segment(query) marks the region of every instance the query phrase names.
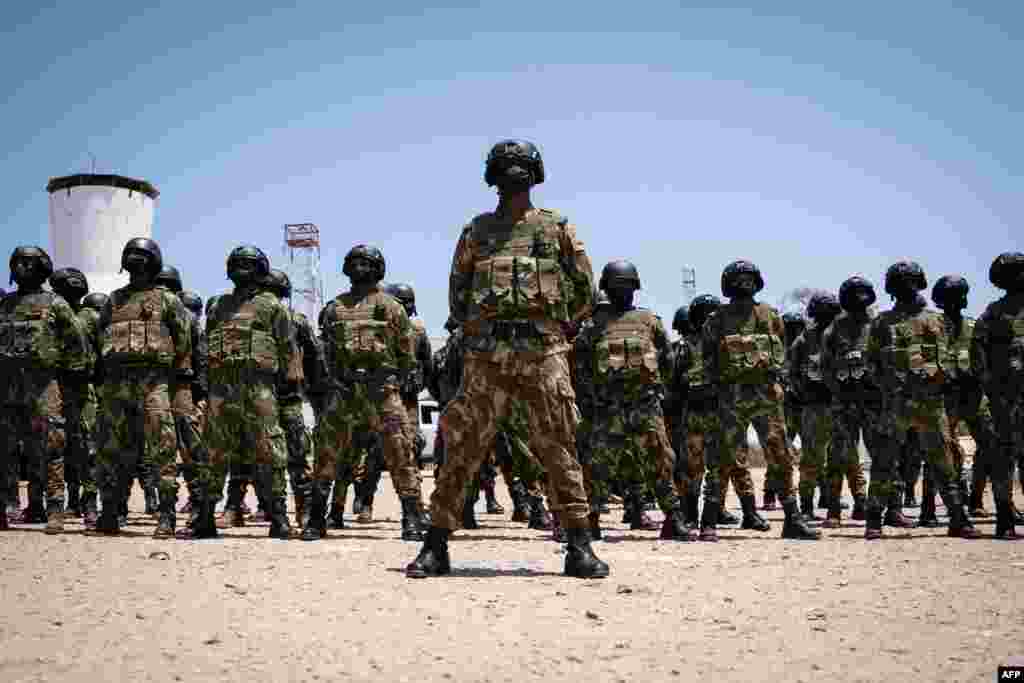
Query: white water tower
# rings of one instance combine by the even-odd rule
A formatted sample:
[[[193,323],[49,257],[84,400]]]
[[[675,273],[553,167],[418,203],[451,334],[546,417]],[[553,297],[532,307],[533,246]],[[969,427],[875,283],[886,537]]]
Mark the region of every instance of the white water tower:
[[[76,267],[86,275],[91,291],[109,293],[128,284],[128,273],[119,273],[122,249],[129,240],[136,237],[151,238],[157,191],[149,182],[117,175],[80,174],[50,179],[48,183],[51,255],[55,268]]]

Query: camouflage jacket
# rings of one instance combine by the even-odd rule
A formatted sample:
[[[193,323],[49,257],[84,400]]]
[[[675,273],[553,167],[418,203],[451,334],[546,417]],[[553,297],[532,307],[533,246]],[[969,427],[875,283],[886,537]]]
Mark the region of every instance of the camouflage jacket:
[[[86,370],[89,374],[91,382],[96,383],[97,379],[98,361],[101,351],[100,314],[92,308],[80,307],[76,312],[76,318],[79,325],[81,334],[85,337],[86,342],[88,361]]]
[[[796,339],[787,351],[787,368],[789,379],[788,385],[799,401],[813,403],[827,403],[831,401],[831,394],[825,378],[822,359],[823,353],[822,345],[824,329],[811,323]]]
[[[822,358],[822,370],[825,381],[833,395],[845,398],[864,398],[874,400],[880,399],[879,387],[867,359],[867,343],[873,318],[867,313],[855,314],[843,312],[836,318],[822,334],[821,348]]]
[[[705,375],[710,385],[779,383],[783,380],[785,357],[784,339],[785,333],[783,322],[777,310],[766,304],[754,302],[734,302],[725,304],[709,317],[703,328],[701,350]]]
[[[396,384],[400,387],[404,383],[406,374],[413,370],[416,364],[414,349],[415,340],[413,328],[403,306],[397,300],[375,288],[363,297],[358,297],[350,292],[343,293],[327,304],[321,317],[321,328],[327,372],[332,380],[344,384],[354,381],[371,381],[378,385]]]
[[[622,312],[610,312],[595,319],[593,324],[583,327],[575,342],[576,372],[581,393],[590,393],[594,411],[627,404],[632,404],[655,398],[660,401],[665,395],[664,384],[672,375],[671,349],[664,326],[660,318],[649,310],[637,308]]]
[[[101,344],[100,361],[104,377],[121,368],[165,368],[182,377],[191,377],[191,314],[183,305],[178,297],[165,288],[150,286],[140,288],[130,284],[113,292],[100,316]]]
[[[0,300],[0,373],[24,369],[32,369],[56,372],[86,372],[90,365],[90,347],[74,311],[65,299],[51,292],[38,290],[27,292],[16,291],[9,293]]]
[[[1024,387],[1024,293],[1006,295],[989,305],[976,324],[970,347],[970,358],[973,374],[978,377],[989,396],[1019,395]]]
[[[594,280],[591,263],[573,225],[555,211],[531,208],[521,220],[514,222],[495,212],[480,214],[464,227],[453,257],[449,289],[450,313],[465,329],[467,351],[497,360],[506,355],[526,352],[541,356],[566,352],[569,348],[566,332],[567,328],[584,320],[592,309]],[[508,322],[527,323],[510,328]]]
[[[953,392],[978,390],[980,383],[973,370],[970,357],[972,341],[976,327],[976,319],[965,316],[956,321],[943,313],[942,317],[948,337],[947,357],[943,366],[949,391]]]
[[[302,365],[290,312],[274,294],[249,287],[237,287],[232,291],[221,295],[208,313],[205,327],[210,378],[211,383],[232,382],[232,376],[255,372],[270,376],[279,388],[289,387],[292,392],[303,380]]]
[[[199,318],[193,314],[190,325],[192,344],[192,377],[191,388],[194,403],[207,399],[209,392],[208,363],[208,347],[204,330]]]
[[[897,303],[893,309],[883,312],[872,321],[866,348],[868,364],[883,389],[889,392],[924,394],[934,394],[942,390],[946,377],[945,368],[948,363],[948,335],[942,314],[928,309],[923,298],[919,296],[914,303]]]

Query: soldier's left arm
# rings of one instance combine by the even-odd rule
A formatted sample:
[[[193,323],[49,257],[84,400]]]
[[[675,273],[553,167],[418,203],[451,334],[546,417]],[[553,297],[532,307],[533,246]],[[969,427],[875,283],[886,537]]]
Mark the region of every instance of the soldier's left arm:
[[[269,297],[261,300],[260,313],[269,318],[269,327],[273,332],[277,348],[279,371],[280,375],[279,386],[289,387],[288,391],[298,392],[303,380],[303,369],[294,327],[289,310],[283,303]]]
[[[560,263],[570,281],[573,289],[573,300],[569,311],[571,321],[575,326],[591,315],[593,307],[594,275],[591,261],[586,251],[583,243],[578,237],[575,226],[567,221],[562,223],[559,235]]]
[[[174,345],[174,357],[172,363],[172,369],[176,375],[190,379],[192,375],[192,342],[191,335],[192,315],[184,306],[178,297],[169,291],[162,291],[161,296],[163,311],[163,320],[169,331]]]
[[[933,319],[933,324],[935,331],[935,341],[937,349],[936,362],[945,375],[950,366],[950,359],[948,355],[950,352],[950,341],[949,330],[944,315],[940,313],[935,315]],[[955,367],[955,359],[953,363]]]
[[[89,344],[84,327],[69,304],[62,298],[56,297],[53,302],[50,309],[53,317],[54,325],[63,351],[61,369],[74,373],[82,373],[89,369]]]
[[[389,305],[389,320],[394,339],[394,353],[400,370],[407,372],[415,368],[417,360],[416,355],[416,333],[403,306],[396,301],[392,301],[393,305]]]

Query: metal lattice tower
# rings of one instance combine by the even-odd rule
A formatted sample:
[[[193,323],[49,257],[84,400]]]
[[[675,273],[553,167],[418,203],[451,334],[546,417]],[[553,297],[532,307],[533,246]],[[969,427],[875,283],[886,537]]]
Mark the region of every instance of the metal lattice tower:
[[[696,296],[696,281],[695,268],[685,265],[682,269],[682,285],[683,305],[689,304]]]
[[[323,283],[320,270],[320,231],[314,223],[284,224],[284,254],[286,258],[285,271],[288,275],[292,284],[291,308],[304,314],[315,325],[324,304],[324,296]]]

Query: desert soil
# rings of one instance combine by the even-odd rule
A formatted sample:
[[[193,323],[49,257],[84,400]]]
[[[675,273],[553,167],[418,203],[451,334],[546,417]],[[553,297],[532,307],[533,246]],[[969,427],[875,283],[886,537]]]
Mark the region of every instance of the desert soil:
[[[862,522],[850,522],[818,543],[780,540],[781,512],[766,513],[774,529],[765,534],[726,528],[719,544],[662,542],[655,532],[631,531],[619,522],[620,509],[605,518],[608,539],[594,546],[613,571],[607,580],[582,581],[561,576],[563,552],[544,532],[532,531],[501,516],[480,514],[481,529],[452,536],[452,577],[409,581],[401,570],[415,555],[419,544],[399,541],[399,505],[385,476],[375,511],[377,522],[334,532],[321,543],[270,540],[264,523],[224,531],[222,539],[194,542],[150,539],[154,521],[140,513],[143,501],[136,490],[129,529],[121,538],[86,538],[77,519],[62,536],[46,536],[41,525],[17,526],[0,537],[0,681],[523,681],[992,681],[998,664],[1024,660],[1024,543],[949,539],[943,529],[887,530],[885,541],[864,543]],[[991,535],[993,522],[981,519],[980,528]],[[759,492],[764,470],[754,470]]]

